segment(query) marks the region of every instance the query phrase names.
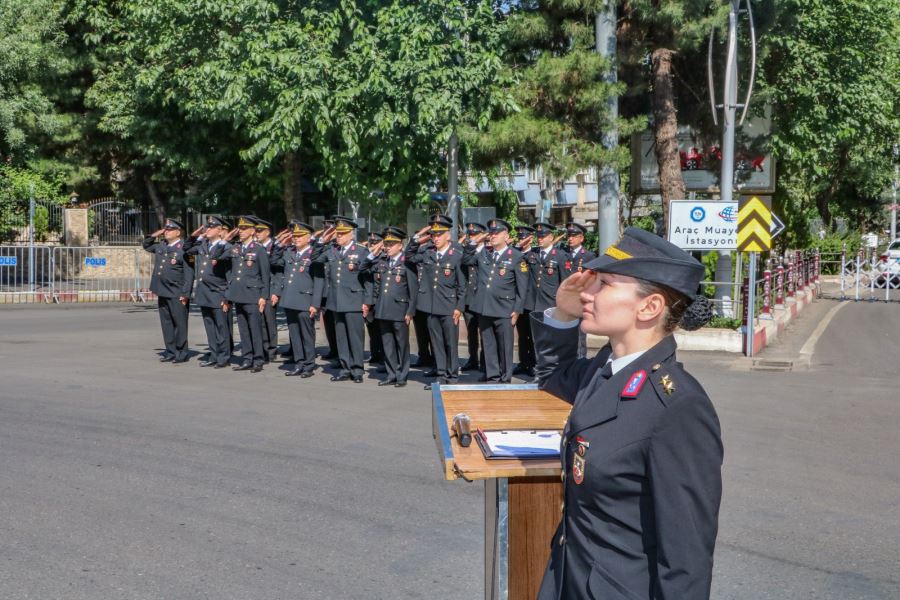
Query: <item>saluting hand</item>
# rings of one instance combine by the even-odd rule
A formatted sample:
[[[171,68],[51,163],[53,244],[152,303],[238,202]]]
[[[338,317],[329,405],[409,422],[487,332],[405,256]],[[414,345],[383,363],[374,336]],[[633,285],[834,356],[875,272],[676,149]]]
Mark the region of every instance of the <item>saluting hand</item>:
[[[382,253],[383,247],[383,242],[379,242],[375,244],[370,248],[370,253],[376,256],[380,255]]]
[[[160,229],[150,234],[151,237],[158,237],[162,235],[164,233],[165,229]]]
[[[528,237],[523,240],[520,244],[520,250],[524,251],[528,250],[531,246],[533,241],[533,237],[534,236],[530,235]]]
[[[581,297],[594,280],[596,273],[589,270],[580,272],[576,272],[564,280],[558,289],[556,297],[556,319],[564,321],[568,321],[579,319],[582,313],[582,304]]]
[[[202,225],[192,232],[191,237],[195,237],[194,238],[198,237],[205,232],[206,226]]]

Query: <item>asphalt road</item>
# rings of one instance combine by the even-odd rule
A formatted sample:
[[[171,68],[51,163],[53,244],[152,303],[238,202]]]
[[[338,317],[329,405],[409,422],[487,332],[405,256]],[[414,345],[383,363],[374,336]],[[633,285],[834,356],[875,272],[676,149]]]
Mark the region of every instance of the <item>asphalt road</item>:
[[[402,390],[328,381],[325,372],[307,380],[283,377],[274,366],[257,375],[157,363],[158,319],[152,307],[122,306],[2,307],[0,317],[0,599],[167,599],[469,599],[482,597],[482,485],[442,481],[431,431],[429,394],[414,384]],[[900,354],[900,304],[850,304],[839,311],[819,339],[810,369],[784,373],[749,371],[749,361],[724,354],[685,354],[681,357],[710,392],[722,420],[726,452],[725,485],[713,593],[715,599],[900,599],[900,401],[897,359]],[[795,353],[833,304],[820,300],[770,352],[782,358]],[[203,341],[202,324],[192,315],[191,340],[198,348]]]

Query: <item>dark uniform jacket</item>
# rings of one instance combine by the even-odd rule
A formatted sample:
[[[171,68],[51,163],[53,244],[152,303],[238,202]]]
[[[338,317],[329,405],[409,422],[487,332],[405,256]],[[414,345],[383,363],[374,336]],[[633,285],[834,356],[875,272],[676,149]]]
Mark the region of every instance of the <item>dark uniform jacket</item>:
[[[573,405],[563,436],[561,454],[564,477],[565,508],[560,525],[551,542],[551,555],[538,600],[623,599],[695,600],[709,599],[721,488],[722,444],[718,417],[704,389],[676,362],[674,337],[668,336],[606,381],[600,373],[612,351],[608,345],[592,359],[576,359],[578,328],[556,329],[543,323],[543,313],[533,313],[532,320],[541,388]]]
[[[373,290],[374,298],[374,318],[389,321],[403,321],[406,316],[413,317],[416,311],[416,303],[418,295],[418,283],[416,270],[407,261],[403,254],[399,255],[395,266],[390,268],[391,258],[384,254],[371,260],[366,260],[363,265],[363,270],[370,273],[374,282]]]
[[[220,241],[214,245],[207,239],[200,240],[192,239],[189,248],[185,253],[194,257],[194,268],[196,276],[196,281],[194,287],[194,300],[197,305],[203,307],[219,308],[224,300],[232,261],[227,258],[221,259],[221,255],[226,253],[232,247],[228,242]],[[214,259],[211,254],[215,255]]]
[[[542,311],[556,305],[556,296],[559,286],[566,276],[565,264],[568,259],[568,254],[552,246],[548,251],[547,255],[542,261],[540,248],[533,249],[526,254],[526,260],[529,266],[529,295],[527,296],[525,308],[529,311]]]
[[[567,261],[564,263],[565,275],[566,277],[573,273],[583,271],[584,265],[597,257],[594,253],[581,246],[577,252],[569,252]]]
[[[471,311],[487,317],[500,318],[509,318],[512,312],[521,314],[524,310],[528,286],[528,265],[522,252],[510,246],[504,249],[496,261],[493,257],[493,251],[486,248],[476,252],[476,246],[469,244],[465,250],[464,264],[478,266],[477,286],[474,301],[470,306]]]
[[[477,264],[472,264],[470,265],[465,265],[463,268],[465,272],[467,282],[466,295],[464,305],[468,310],[474,302],[477,288],[478,272],[478,268]]]
[[[444,316],[452,315],[455,310],[462,312],[465,306],[467,283],[461,263],[464,253],[458,244],[451,243],[445,250],[443,257],[438,262],[438,253],[433,244],[421,245],[415,241],[410,241],[405,251],[406,262],[414,265],[417,271],[419,287],[416,303],[416,310],[430,314]]]
[[[231,259],[231,279],[225,296],[228,301],[241,304],[257,304],[259,299],[268,299],[270,295],[271,269],[269,263],[268,254],[262,246],[254,241],[249,243],[246,248],[239,242],[233,245],[221,254],[221,259]]]
[[[316,242],[313,246],[313,261],[324,265],[328,286],[327,309],[337,312],[362,312],[362,305],[372,298],[371,282],[361,271],[362,262],[368,255],[368,249],[354,242],[349,245],[346,252],[342,258],[340,246],[336,248],[329,244],[323,244]]]
[[[286,249],[270,238],[266,244],[261,244],[267,251],[271,273],[270,290],[276,290],[280,288],[283,274],[282,255]]]
[[[180,240],[169,246],[165,240],[157,242],[153,236],[146,236],[142,243],[144,249],[154,254],[154,265],[149,289],[159,297],[166,298],[190,297],[194,278],[194,272],[185,255],[185,242]]]
[[[279,296],[279,304],[282,308],[303,311],[307,311],[311,307],[320,308],[322,301],[322,295],[324,287],[324,278],[321,265],[313,263],[312,256],[312,247],[308,247],[301,253],[292,247],[279,252],[275,259],[278,270],[282,274],[277,284],[273,283],[273,294]]]

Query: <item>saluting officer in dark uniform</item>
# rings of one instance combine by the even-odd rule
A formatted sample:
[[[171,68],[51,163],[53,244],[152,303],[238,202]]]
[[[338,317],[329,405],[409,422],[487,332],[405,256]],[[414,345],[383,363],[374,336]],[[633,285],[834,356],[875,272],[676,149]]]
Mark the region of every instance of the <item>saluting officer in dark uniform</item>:
[[[432,216],[429,228],[419,231],[407,246],[405,254],[407,262],[415,265],[418,273],[419,287],[416,308],[427,315],[429,335],[435,360],[435,375],[442,384],[454,383],[458,378],[459,365],[458,356],[458,325],[464,306],[467,284],[461,264],[464,254],[458,245],[454,246],[450,239],[450,228],[454,226],[452,218],[440,214]],[[433,243],[423,249],[420,245],[428,238]],[[424,389],[432,389],[429,383]]]
[[[373,276],[374,309],[370,308],[369,313],[374,315],[380,333],[388,377],[377,384],[381,386],[394,385],[401,388],[406,385],[410,366],[409,343],[409,325],[415,313],[418,290],[417,272],[407,262],[403,252],[402,242],[406,235],[405,231],[396,227],[387,227],[381,234],[382,241],[370,248],[370,253],[362,268]]]
[[[582,272],[585,265],[596,257],[595,253],[583,247],[586,230],[584,226],[578,223],[572,222],[566,223],[566,228],[568,251],[568,259],[565,265],[566,276],[576,272]]]
[[[270,292],[271,272],[268,259],[268,254],[262,246],[254,240],[255,222],[245,216],[239,218],[237,227],[231,235],[238,234],[239,240],[221,258],[231,258],[231,277],[225,297],[229,304],[233,305],[237,319],[241,342],[242,364],[232,368],[237,371],[248,370],[255,373],[262,370],[265,358],[265,349],[263,337],[263,314]]]
[[[534,235],[539,245],[525,255],[529,266],[529,293],[526,299],[525,313],[540,312],[555,305],[555,296],[560,284],[565,277],[564,267],[569,255],[555,246],[554,227],[546,222],[540,222],[533,225]],[[533,376],[535,363],[534,352],[534,343],[531,330],[531,318],[517,321],[517,329],[519,336],[520,351],[518,372]],[[529,328],[519,327],[524,322]],[[523,351],[523,344],[526,349],[527,355]],[[528,361],[522,356],[529,356]]]
[[[478,266],[478,281],[473,311],[479,314],[479,325],[485,358],[485,376],[480,380],[510,383],[512,375],[514,350],[513,345],[513,327],[523,311],[528,282],[528,265],[520,251],[508,246],[510,225],[502,219],[492,219],[488,224],[491,250],[483,249],[476,253],[477,244],[482,241],[482,236],[477,236],[468,243],[465,252],[464,264]]]
[[[371,296],[371,285],[360,268],[369,251],[365,248],[354,241],[357,224],[352,218],[336,216],[334,229],[326,231],[320,240],[315,240],[314,261],[324,263],[329,284],[328,307],[334,311],[338,353],[341,366],[339,374],[330,378],[333,382],[351,380],[355,383],[363,383],[364,335],[365,330],[363,310],[368,312],[366,302]],[[333,237],[337,243],[337,248],[331,246],[330,242]]]
[[[518,341],[518,354],[519,362],[513,370],[513,375],[523,375],[534,376],[535,361],[533,341],[531,333],[529,313],[533,310],[535,291],[535,276],[532,268],[534,261],[532,250],[532,244],[534,239],[535,229],[527,225],[520,225],[515,227],[517,239],[517,247],[523,254],[525,260],[529,266],[529,270],[523,312],[517,320],[515,325]]]
[[[563,282],[556,297],[556,308],[532,313],[541,388],[573,405],[563,433],[561,449],[564,489],[563,516],[551,544],[551,554],[538,600],[590,600],[603,598],[704,600],[709,598],[722,483],[721,472],[723,453],[719,423],[711,401],[699,383],[677,361],[672,331],[679,326],[689,330],[701,327],[713,315],[708,300],[694,295],[705,272],[703,265],[673,245],[649,232],[629,227],[622,239]],[[577,333],[581,314],[580,330],[609,337],[610,343],[592,359],[576,359]]]
[[[231,225],[220,216],[210,216],[204,226],[194,232],[191,241],[191,247],[185,252],[195,257],[195,266],[196,280],[194,288],[194,302],[200,307],[208,342],[209,354],[207,359],[198,364],[202,367],[212,367],[219,369],[227,366],[231,355],[228,310],[226,310],[225,294],[232,261],[226,256],[231,244],[223,240],[223,229],[229,229]]]
[[[182,239],[183,225],[175,219],[167,219],[163,228],[145,237],[143,241],[144,249],[154,254],[154,266],[149,290],[157,295],[159,313],[165,348],[160,362],[184,363],[188,360],[188,308],[194,277],[192,266],[184,258],[185,245]],[[157,243],[156,238],[161,235],[165,238]]]
[[[272,238],[272,223],[253,215],[252,220],[254,224],[255,238],[256,242],[266,250],[271,272],[270,277],[270,288],[280,287],[281,271],[280,262],[280,255],[283,250]],[[264,353],[265,363],[274,360],[277,354],[278,344],[278,337],[276,307],[273,303],[271,297],[267,297],[265,309],[263,315],[263,331]]]
[[[328,353],[323,356],[324,360],[335,361],[338,359],[334,312],[328,308],[328,299],[330,295],[330,284],[328,278],[325,276],[321,311],[323,327],[324,328],[329,349]],[[334,218],[329,218],[323,220],[324,228],[326,230],[334,227],[335,223]],[[336,242],[332,241],[331,244],[336,247]],[[322,267],[324,272],[324,264]]]
[[[366,315],[365,319],[369,342],[370,357],[368,362],[371,364],[384,364],[384,352],[380,330],[373,311],[369,311]],[[382,232],[370,232],[368,239],[367,247],[370,251],[375,246],[383,242],[383,237]],[[372,273],[364,270],[366,277],[370,278],[371,288],[374,292],[375,286]],[[383,366],[378,369],[380,373],[385,371],[385,367]],[[374,298],[372,302],[374,306]]]
[[[464,315],[466,327],[469,359],[460,369],[463,371],[481,370],[483,361],[483,350],[480,350],[480,334],[478,326],[478,315],[472,310],[477,286],[477,265],[470,265],[462,267],[466,273],[467,285]],[[466,235],[470,238],[477,235],[486,233],[487,229],[483,224],[469,221],[466,225]],[[476,246],[476,253],[483,248]]]
[[[321,306],[324,283],[323,273],[318,264],[314,264],[310,242],[312,227],[300,221],[292,221],[290,228],[293,246],[285,249],[277,259],[283,275],[273,292],[274,300],[285,312],[291,346],[293,369],[285,373],[286,376],[297,376],[307,378],[313,375],[315,368],[315,319]]]

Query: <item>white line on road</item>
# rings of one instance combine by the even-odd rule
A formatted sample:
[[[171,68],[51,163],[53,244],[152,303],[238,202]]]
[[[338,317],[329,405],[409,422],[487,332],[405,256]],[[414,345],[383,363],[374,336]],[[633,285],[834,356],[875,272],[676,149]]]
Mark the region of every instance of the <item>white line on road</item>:
[[[839,310],[849,302],[838,302],[825,316],[799,351],[799,362],[809,368],[815,348],[817,342]]]

